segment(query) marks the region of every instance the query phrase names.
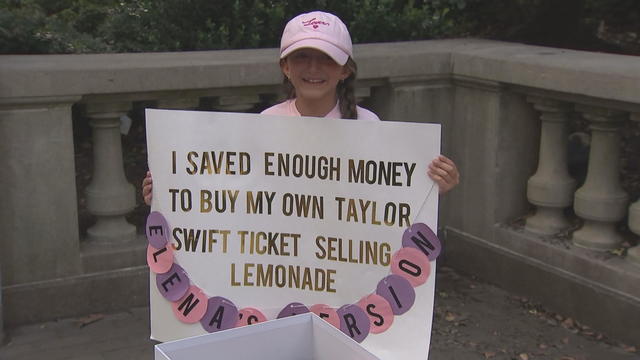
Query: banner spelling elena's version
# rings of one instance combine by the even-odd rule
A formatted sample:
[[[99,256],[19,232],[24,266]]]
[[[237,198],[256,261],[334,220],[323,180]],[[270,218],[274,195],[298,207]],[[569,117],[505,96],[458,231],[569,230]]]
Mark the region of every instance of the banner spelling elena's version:
[[[435,259],[440,251],[440,244],[433,231],[437,228],[437,189],[427,175],[428,163],[440,153],[440,125],[424,124],[285,117],[250,114],[157,110],[146,110],[149,168],[153,175],[153,202],[146,228],[149,245],[147,257],[151,272],[151,337],[162,342],[312,311],[383,359],[426,359],[428,354],[434,299]]]

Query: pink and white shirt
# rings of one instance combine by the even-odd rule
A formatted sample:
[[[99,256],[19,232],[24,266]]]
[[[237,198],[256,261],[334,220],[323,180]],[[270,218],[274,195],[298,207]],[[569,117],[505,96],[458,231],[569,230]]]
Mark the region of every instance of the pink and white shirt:
[[[275,105],[262,111],[261,114],[273,115],[296,116],[302,116],[295,105],[295,99],[290,99]],[[374,113],[357,105],[357,120],[376,121],[380,121],[379,117]],[[327,115],[323,117],[337,119],[342,118],[339,108],[339,104],[337,102],[335,106]]]

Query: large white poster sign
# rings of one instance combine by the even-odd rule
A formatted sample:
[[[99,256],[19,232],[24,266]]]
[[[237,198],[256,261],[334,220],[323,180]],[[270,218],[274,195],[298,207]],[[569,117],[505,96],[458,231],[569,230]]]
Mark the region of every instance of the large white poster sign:
[[[428,354],[434,297],[435,261],[441,247],[431,229],[437,229],[437,189],[426,174],[429,162],[440,153],[440,125],[283,117],[249,114],[156,110],[147,110],[147,135],[149,167],[153,175],[153,202],[146,229],[149,240],[148,261],[151,271],[151,335],[154,340],[167,341],[310,311],[319,315],[382,359],[426,359]]]

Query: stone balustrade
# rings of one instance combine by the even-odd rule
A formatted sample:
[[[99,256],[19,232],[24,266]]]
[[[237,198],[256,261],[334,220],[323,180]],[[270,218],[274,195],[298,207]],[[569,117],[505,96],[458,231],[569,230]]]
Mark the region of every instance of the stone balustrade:
[[[640,201],[623,191],[619,177],[621,126],[640,119],[640,61],[633,57],[562,50],[491,41],[459,39],[455,40],[356,45],[354,54],[359,66],[357,100],[387,120],[442,123],[443,153],[455,160],[462,174],[462,184],[442,198],[440,222],[447,250],[443,261],[464,271],[473,272],[533,297],[537,295],[551,306],[623,336],[640,338],[638,331],[622,331],[629,313],[640,314],[640,291],[635,285],[640,278],[640,247],[631,248],[626,256],[612,255],[603,260],[603,250],[617,250],[625,241],[634,243],[640,233]],[[143,54],[23,56],[0,56],[0,186],[2,197],[0,204],[0,240],[5,320],[9,325],[146,304],[144,241],[125,217],[135,206],[135,184],[125,178],[120,133],[121,118],[140,100],[157,108],[252,112],[282,99],[276,49]],[[72,127],[72,108],[76,104],[84,111],[79,116],[91,125],[94,155],[92,180],[86,190],[87,210],[97,218],[84,239],[79,237]],[[577,118],[587,123],[591,139],[585,183],[581,184],[568,171],[568,127]],[[624,305],[607,307],[602,313],[581,305],[574,309],[554,299],[571,289],[596,303],[605,296]],[[47,311],[39,311],[38,298],[56,298],[66,291],[65,301],[52,301]],[[536,285],[535,276],[545,276],[552,288]],[[626,217],[631,234],[620,232],[620,224]],[[518,277],[532,276],[529,283]],[[570,240],[559,235],[570,233]]]

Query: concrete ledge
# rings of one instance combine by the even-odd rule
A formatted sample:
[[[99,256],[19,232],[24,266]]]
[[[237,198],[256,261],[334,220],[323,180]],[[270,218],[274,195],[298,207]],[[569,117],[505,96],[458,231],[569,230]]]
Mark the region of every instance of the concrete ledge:
[[[5,325],[9,327],[95,313],[121,311],[132,307],[147,306],[149,297],[149,275],[148,266],[142,266],[40,282],[9,286],[2,289],[2,294],[5,308],[12,310],[5,313]]]
[[[432,75],[459,76],[520,86],[628,103],[640,108],[640,62],[637,57],[560,49],[478,39],[440,40],[367,44],[359,44],[354,47],[354,56],[359,66],[359,78],[365,80]],[[281,82],[282,75],[277,64],[278,49],[248,49],[192,52],[65,55],[0,55],[0,103],[24,98],[68,95],[83,96],[246,87],[276,85]]]
[[[640,276],[637,271],[630,271],[622,260],[600,256],[589,255],[574,248],[567,248],[565,243],[553,243],[540,238],[506,228],[496,226],[494,243],[451,228],[446,228],[444,263],[453,268],[479,277],[494,283],[510,291],[544,304],[548,309],[573,318],[614,338],[630,344],[640,345],[640,327],[637,322],[640,317],[640,299],[638,295]]]
[[[81,244],[81,261],[83,273],[98,273],[113,270],[141,266],[146,264],[146,254],[148,242],[144,235],[138,235],[134,241],[114,246],[110,244],[94,244],[86,241]]]

